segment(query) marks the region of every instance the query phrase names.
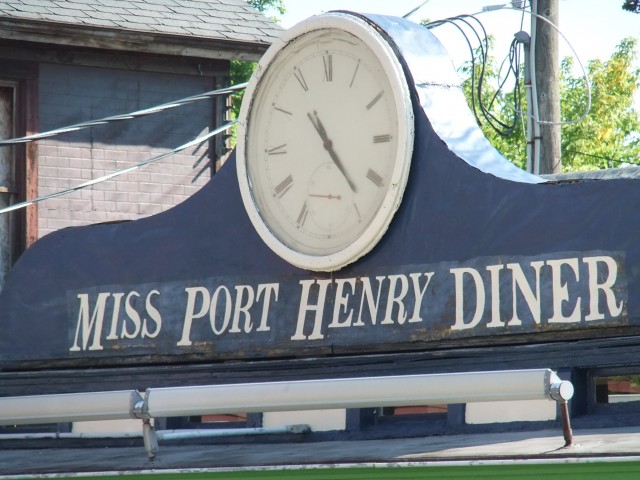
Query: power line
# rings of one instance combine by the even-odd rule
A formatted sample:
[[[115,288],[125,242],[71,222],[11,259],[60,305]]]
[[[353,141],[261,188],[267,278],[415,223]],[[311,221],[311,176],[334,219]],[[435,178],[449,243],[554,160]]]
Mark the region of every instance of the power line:
[[[43,139],[96,126],[103,125],[124,120],[128,120],[157,113],[197,101],[211,98],[216,96],[227,95],[237,90],[244,89],[248,83],[242,83],[232,86],[210,91],[129,113],[111,116],[79,123],[36,134],[17,138],[0,140],[0,147],[37,141]],[[237,121],[232,121],[215,129],[207,134],[196,138],[168,152],[155,156],[131,166],[88,181],[67,189],[12,205],[0,210],[0,215],[26,207],[46,200],[64,195],[95,185],[137,169],[175,154],[190,147],[199,145],[216,135],[230,128]]]
[[[504,4],[485,6],[482,11],[474,13],[474,15],[501,10],[517,10],[527,14],[537,19],[545,22],[554,29],[569,47],[573,55],[576,59],[581,70],[585,82],[587,98],[587,103],[583,113],[579,118],[557,122],[546,120],[534,119],[538,124],[547,125],[566,125],[578,123],[585,119],[590,112],[592,99],[591,86],[588,74],[581,60],[572,44],[562,32],[559,27],[548,19],[536,13]]]
[[[144,109],[129,113],[111,116],[79,123],[36,134],[31,135],[18,138],[0,140],[0,147],[31,142],[59,135],[65,133],[73,132],[91,127],[135,118],[157,113],[173,108],[197,101],[228,94],[246,87],[247,83],[242,83],[230,87],[214,90]]]
[[[403,16],[405,19],[409,17],[413,14],[420,9],[430,1],[431,0],[425,0],[419,5],[414,8]]]
[[[588,153],[575,150],[566,150],[566,153],[571,153],[588,157],[607,161],[607,162],[640,166],[640,162],[635,162],[631,160],[620,160],[605,156]]]
[[[473,15],[461,15],[427,23],[425,27],[431,29],[446,24],[450,24],[457,28],[464,38],[469,48],[471,69],[470,76],[471,76],[470,101],[472,110],[479,125],[487,123],[499,134],[503,136],[510,136],[514,131],[517,124],[522,102],[522,94],[520,90],[520,72],[518,56],[514,41],[510,47],[509,66],[506,77],[499,84],[497,89],[490,99],[488,105],[482,96],[486,83],[486,74],[490,45],[485,27],[480,20]],[[491,110],[495,102],[500,95],[511,73],[514,77],[512,119],[508,121],[503,121]],[[477,43],[478,56],[472,45],[472,42],[467,33],[458,23],[464,24],[473,34]],[[479,72],[476,72],[477,62],[479,66]]]
[[[131,166],[88,181],[72,187],[27,201],[15,204],[0,210],[0,215],[6,213],[23,208],[53,198],[68,194],[111,179],[129,172],[133,171],[146,165],[160,160],[193,146],[198,146],[214,136],[228,129],[236,123],[235,120],[219,127],[205,135],[200,136],[168,152],[155,156]]]

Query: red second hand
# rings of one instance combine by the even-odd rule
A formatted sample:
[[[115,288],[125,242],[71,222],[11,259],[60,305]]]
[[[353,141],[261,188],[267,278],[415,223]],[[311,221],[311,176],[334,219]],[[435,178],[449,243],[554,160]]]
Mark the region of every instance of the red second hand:
[[[326,194],[309,194],[310,197],[315,197],[331,199],[335,199],[340,200],[342,196],[338,195]]]

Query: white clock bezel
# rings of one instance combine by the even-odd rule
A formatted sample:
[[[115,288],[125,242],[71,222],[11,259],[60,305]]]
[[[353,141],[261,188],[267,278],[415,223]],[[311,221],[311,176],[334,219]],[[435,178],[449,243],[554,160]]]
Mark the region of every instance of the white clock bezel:
[[[355,261],[372,250],[386,232],[391,221],[401,202],[407,182],[413,150],[414,134],[414,120],[411,96],[404,71],[395,51],[386,39],[368,22],[359,16],[345,12],[334,12],[312,17],[287,30],[267,51],[260,61],[246,89],[239,117],[238,139],[236,148],[238,181],[244,206],[255,229],[266,245],[287,262],[304,269],[316,271],[335,271]],[[254,97],[262,86],[261,82],[273,61],[282,53],[293,40],[307,33],[325,29],[335,29],[344,31],[357,37],[373,52],[389,79],[396,111],[398,142],[390,182],[383,201],[367,227],[353,242],[337,252],[321,255],[302,253],[289,247],[274,234],[257,206],[252,193],[253,186],[248,175],[247,162],[252,160],[247,158],[248,127],[247,123],[252,111]]]

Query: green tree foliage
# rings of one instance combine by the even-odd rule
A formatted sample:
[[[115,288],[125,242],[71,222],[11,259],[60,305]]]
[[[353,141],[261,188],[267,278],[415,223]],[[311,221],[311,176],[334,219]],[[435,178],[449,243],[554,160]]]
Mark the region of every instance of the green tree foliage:
[[[627,37],[617,47],[611,58],[607,61],[593,60],[588,63],[587,68],[591,91],[591,105],[588,115],[582,121],[563,125],[561,136],[561,152],[564,171],[570,171],[617,167],[627,164],[640,164],[640,116],[634,107],[633,98],[640,87],[640,71],[633,66],[637,56],[637,40]],[[562,61],[560,84],[562,120],[566,122],[581,118],[587,106],[587,86],[581,72],[575,71],[572,58],[566,58]],[[514,91],[496,93],[499,76],[494,60],[489,56],[485,68],[485,85],[481,92],[483,101],[497,118],[506,124],[510,122],[514,112]],[[525,116],[516,123],[508,136],[500,135],[481,117],[481,128],[491,143],[507,158],[524,168],[526,164]],[[472,65],[468,62],[461,70],[464,91],[471,106],[471,79]],[[472,66],[477,81],[480,71],[480,64]],[[526,100],[523,100],[522,111],[527,112]],[[477,107],[478,92],[476,87],[474,98]],[[520,90],[524,96],[525,87],[521,83]]]
[[[232,60],[230,66],[230,84],[234,85],[246,82],[249,80],[256,66],[255,62]],[[248,4],[260,12],[266,15],[270,13],[274,13],[277,15],[268,17],[277,22],[280,16],[284,14],[286,10],[284,4],[284,0],[247,0]],[[243,94],[243,90],[232,96],[232,114],[233,118],[237,118],[242,100]]]
[[[622,6],[622,9],[628,11],[635,13],[640,13],[640,0],[625,0]]]
[[[589,114],[583,121],[573,124],[562,126],[562,163],[573,170],[618,167],[625,164],[640,164],[640,119],[638,113],[634,108],[633,97],[640,85],[640,72],[633,67],[637,54],[637,40],[627,37],[617,47],[611,58],[605,62],[598,60],[590,61],[587,68],[591,84],[592,103]],[[565,119],[578,118],[584,110],[587,96],[584,79],[572,75],[572,61],[565,59],[562,65],[562,95],[561,108]]]
[[[481,53],[479,48],[474,53],[475,62],[469,62],[462,66],[460,72],[463,79],[463,90],[469,104],[472,108],[479,124],[488,140],[507,158],[522,168],[526,168],[526,149],[525,128],[518,112],[526,109],[526,103],[517,106],[516,97],[518,93],[524,98],[524,85],[519,85],[519,93],[511,84],[509,90],[497,88],[504,77],[504,65],[497,66],[493,57],[488,55],[483,65]],[[486,119],[482,112],[483,107],[494,118],[490,121]],[[489,36],[487,45],[489,52],[493,45],[493,38]],[[494,127],[498,127],[499,133]]]
[[[278,13],[279,15],[283,15],[286,11],[284,4],[284,0],[247,0],[248,4],[260,12],[265,14],[272,10]]]

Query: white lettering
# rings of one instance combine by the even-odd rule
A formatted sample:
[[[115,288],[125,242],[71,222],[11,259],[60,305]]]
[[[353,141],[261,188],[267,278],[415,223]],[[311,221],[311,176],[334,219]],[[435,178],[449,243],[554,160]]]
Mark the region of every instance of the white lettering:
[[[106,340],[117,340],[119,337],[117,333],[117,328],[119,320],[120,312],[121,301],[125,294],[123,293],[113,293],[112,295],[114,299],[114,305],[112,313],[111,326],[109,335],[106,338]]]
[[[324,335],[321,331],[327,288],[331,281],[329,278],[324,280],[302,280],[299,282],[302,287],[302,292],[300,298],[300,303],[297,324],[295,333],[290,340],[316,340],[323,339]],[[307,312],[315,312],[313,330],[311,336],[304,335],[304,324],[307,316]],[[309,304],[309,296],[312,285],[317,284],[319,289],[317,302],[314,306]]]
[[[332,321],[328,326],[328,328],[333,328],[350,327],[351,325],[353,314],[353,309],[350,309],[346,317],[341,323],[340,318],[340,312],[347,314],[348,301],[350,294],[348,293],[344,294],[344,285],[349,284],[352,295],[355,289],[356,279],[354,278],[349,278],[347,279],[335,279],[336,286],[336,290],[333,313]]]
[[[374,298],[370,280],[368,277],[361,277],[360,280],[362,282],[363,286],[359,310],[357,321],[352,325],[357,326],[363,326],[362,316],[364,309],[364,303],[367,302],[370,320],[372,325],[376,325],[379,302],[382,288],[382,284],[385,278],[384,276],[377,276],[376,279],[378,283],[377,294],[376,292],[375,301]]]
[[[601,320],[605,318],[605,314],[600,312],[599,303],[599,290],[602,290],[605,295],[608,310],[610,315],[615,318],[621,314],[623,309],[623,303],[622,299],[618,304],[613,288],[617,279],[617,264],[614,259],[608,256],[597,256],[583,258],[583,262],[587,263],[589,276],[590,310],[585,319],[587,321]],[[602,283],[598,283],[599,275],[598,263],[604,263],[607,267],[607,277]]]
[[[208,290],[203,287],[192,287],[184,289],[188,296],[185,316],[183,320],[183,330],[181,339],[177,344],[177,346],[191,346],[190,334],[193,320],[201,318],[205,316],[209,310],[210,298]],[[199,295],[201,298],[201,306],[199,312],[195,313],[196,300]]]
[[[404,305],[402,301],[408,292],[408,281],[405,275],[388,275],[389,282],[388,297],[385,316],[381,324],[393,324],[394,322],[393,313],[394,305],[397,305],[397,317],[396,319],[398,324],[404,324],[407,318],[407,314]],[[396,285],[399,281],[400,291],[396,295]]]
[[[553,316],[547,321],[550,323],[578,323],[581,319],[580,304],[581,306],[581,298],[577,296],[575,302],[575,306],[572,312],[569,316],[564,316],[562,307],[564,302],[568,302],[570,298],[567,282],[563,282],[562,277],[562,269],[563,265],[567,265],[572,269],[575,276],[575,280],[579,282],[579,265],[577,257],[567,259],[549,260],[545,263],[552,268]]]
[[[264,292],[264,299],[261,318],[260,324],[257,331],[270,331],[270,328],[267,323],[270,306],[271,297],[274,296],[276,303],[278,299],[279,287],[279,283],[271,283],[269,284],[259,284],[257,291],[257,301],[260,301],[260,298]]]
[[[121,338],[134,339],[139,335],[141,327],[141,318],[134,305],[132,305],[132,298],[136,298],[140,297],[139,293],[132,291],[127,295],[125,303],[125,311],[134,328],[133,332],[130,332],[127,328],[127,323],[126,318],[122,325],[121,334]]]
[[[111,294],[107,292],[99,293],[92,315],[89,314],[89,294],[78,294],[77,297],[80,302],[74,344],[69,351],[75,351],[86,350],[93,331],[93,341],[88,350],[103,350],[100,340],[105,311],[105,307],[107,299]],[[82,330],[82,348],[77,344]]]
[[[421,306],[425,292],[435,272],[428,272],[423,274],[419,273],[412,273],[409,275],[412,280],[412,284],[415,297],[414,306],[412,317],[408,321],[409,323],[413,323],[422,322],[422,318],[420,314],[421,310]],[[423,288],[420,288],[420,277],[423,276],[427,278],[426,282]]]
[[[224,286],[219,286],[214,292],[211,301],[210,309],[209,313],[210,323],[213,333],[217,335],[220,335],[225,332],[231,319],[232,307],[232,302],[231,295],[228,288]],[[222,318],[222,325],[218,329],[217,324],[218,317],[217,312],[218,308],[218,299],[221,291],[224,295],[224,314]]]
[[[507,264],[507,268],[512,271],[512,295],[513,315],[511,319],[508,323],[509,326],[518,326],[522,324],[522,320],[518,317],[517,306],[517,294],[518,290],[521,292],[532,314],[535,323],[540,325],[541,317],[540,290],[540,271],[545,262],[542,261],[535,261],[530,264],[535,271],[535,280],[536,290],[534,294],[523,272],[521,265],[516,263]]]
[[[455,313],[455,322],[450,330],[462,330],[474,328],[478,325],[482,318],[484,312],[485,302],[485,290],[483,281],[479,272],[473,268],[454,268],[449,270],[454,275],[455,281],[455,302],[456,306]],[[474,282],[476,295],[476,307],[473,317],[469,323],[464,323],[464,274],[470,275]]]
[[[232,328],[228,331],[236,333],[241,332],[239,326],[241,314],[244,318],[244,332],[249,333],[252,331],[253,327],[249,310],[252,306],[254,302],[255,295],[252,287],[248,285],[240,285],[235,287],[236,295],[235,305],[232,323]],[[243,306],[244,292],[246,292],[247,299]]]
[[[144,319],[142,333],[142,338],[148,337],[151,338],[156,338],[160,332],[162,323],[162,321],[160,313],[157,309],[151,302],[151,298],[156,295],[160,295],[160,292],[157,290],[153,290],[146,296],[145,308],[150,320],[154,322],[155,326],[155,330],[152,332],[149,331],[147,327],[147,318]]]
[[[504,327],[506,323],[501,319],[500,308],[500,292],[499,273],[505,266],[501,264],[488,266],[485,268],[490,272],[491,294],[491,320],[487,325],[488,328]]]

